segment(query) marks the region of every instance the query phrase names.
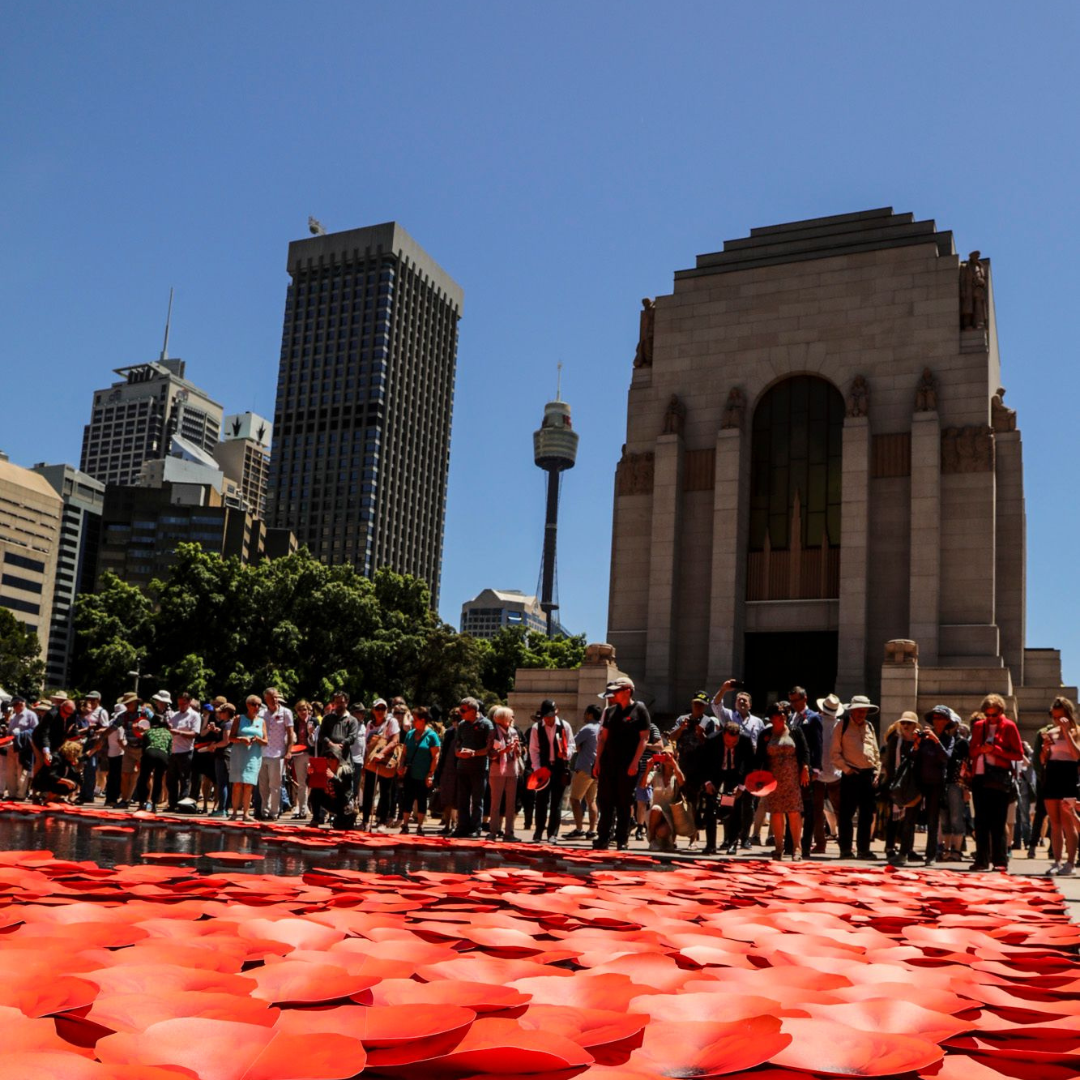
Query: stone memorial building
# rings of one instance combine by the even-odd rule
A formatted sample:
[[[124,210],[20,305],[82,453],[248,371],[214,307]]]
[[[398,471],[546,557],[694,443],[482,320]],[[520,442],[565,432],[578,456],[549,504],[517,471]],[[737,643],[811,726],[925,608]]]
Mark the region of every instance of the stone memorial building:
[[[869,693],[889,711],[947,702],[960,711],[973,709],[987,692],[1001,692],[1031,726],[1061,687],[1060,654],[1027,647],[1025,631],[1025,516],[1021,437],[1015,412],[1004,403],[989,260],[976,251],[961,260],[950,232],[888,208],[758,228],[675,274],[673,293],[644,302],[629,394],[626,443],[616,471],[608,639],[657,712],[677,711],[701,687],[716,688],[728,675],[743,678],[759,705],[801,682],[813,695]]]

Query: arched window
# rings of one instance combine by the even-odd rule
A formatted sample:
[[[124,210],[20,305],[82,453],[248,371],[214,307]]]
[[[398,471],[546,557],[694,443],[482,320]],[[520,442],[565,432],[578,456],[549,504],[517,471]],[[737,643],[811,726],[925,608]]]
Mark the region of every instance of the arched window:
[[[829,548],[839,547],[841,536],[841,474],[842,440],[845,406],[843,397],[831,383],[819,377],[803,375],[784,380],[766,393],[755,410],[752,429],[751,488],[749,552],[765,551],[767,534],[771,550],[780,551],[792,549],[792,523],[799,523],[799,542],[793,546],[803,549],[820,549],[826,536]]]

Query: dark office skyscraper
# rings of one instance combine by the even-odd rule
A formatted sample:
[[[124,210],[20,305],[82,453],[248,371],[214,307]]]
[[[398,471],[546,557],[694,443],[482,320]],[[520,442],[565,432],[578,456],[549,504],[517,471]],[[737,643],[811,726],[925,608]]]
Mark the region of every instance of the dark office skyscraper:
[[[328,564],[351,563],[367,575],[384,565],[425,578],[438,601],[457,345],[457,324],[462,312],[463,291],[397,223],[388,223],[291,242],[286,266],[292,280],[287,292],[274,422],[275,446],[272,458],[268,510],[268,523],[293,530],[299,542]]]

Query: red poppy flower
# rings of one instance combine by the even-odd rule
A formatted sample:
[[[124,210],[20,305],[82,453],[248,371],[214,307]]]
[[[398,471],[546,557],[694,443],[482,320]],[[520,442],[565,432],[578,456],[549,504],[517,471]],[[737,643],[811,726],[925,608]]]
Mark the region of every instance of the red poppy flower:
[[[754,1018],[729,1022],[692,1021],[678,1022],[655,1022],[646,1027],[643,1045],[632,1057],[630,1063],[644,1065],[667,1077],[704,1077],[719,1076],[751,1069],[776,1057],[791,1041],[791,1036],[781,1031],[781,1020],[771,1016],[759,1016]]]
[[[783,1018],[783,1031],[793,1037],[791,1044],[771,1058],[773,1064],[831,1076],[890,1076],[925,1068],[943,1056],[943,1051],[934,1042],[908,1035],[860,1031],[842,1023],[816,1018]]]

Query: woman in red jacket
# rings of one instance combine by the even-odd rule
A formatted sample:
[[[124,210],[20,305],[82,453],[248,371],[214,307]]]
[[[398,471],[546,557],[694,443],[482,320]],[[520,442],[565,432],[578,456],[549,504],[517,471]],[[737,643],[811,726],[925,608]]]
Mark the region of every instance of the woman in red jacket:
[[[1017,725],[1005,715],[1005,702],[1000,695],[990,694],[982,702],[979,715],[973,725],[969,754],[971,763],[971,787],[974,806],[976,842],[974,870],[988,870],[992,863],[994,870],[1007,870],[1006,819],[1015,784],[1013,763],[1025,757]]]

